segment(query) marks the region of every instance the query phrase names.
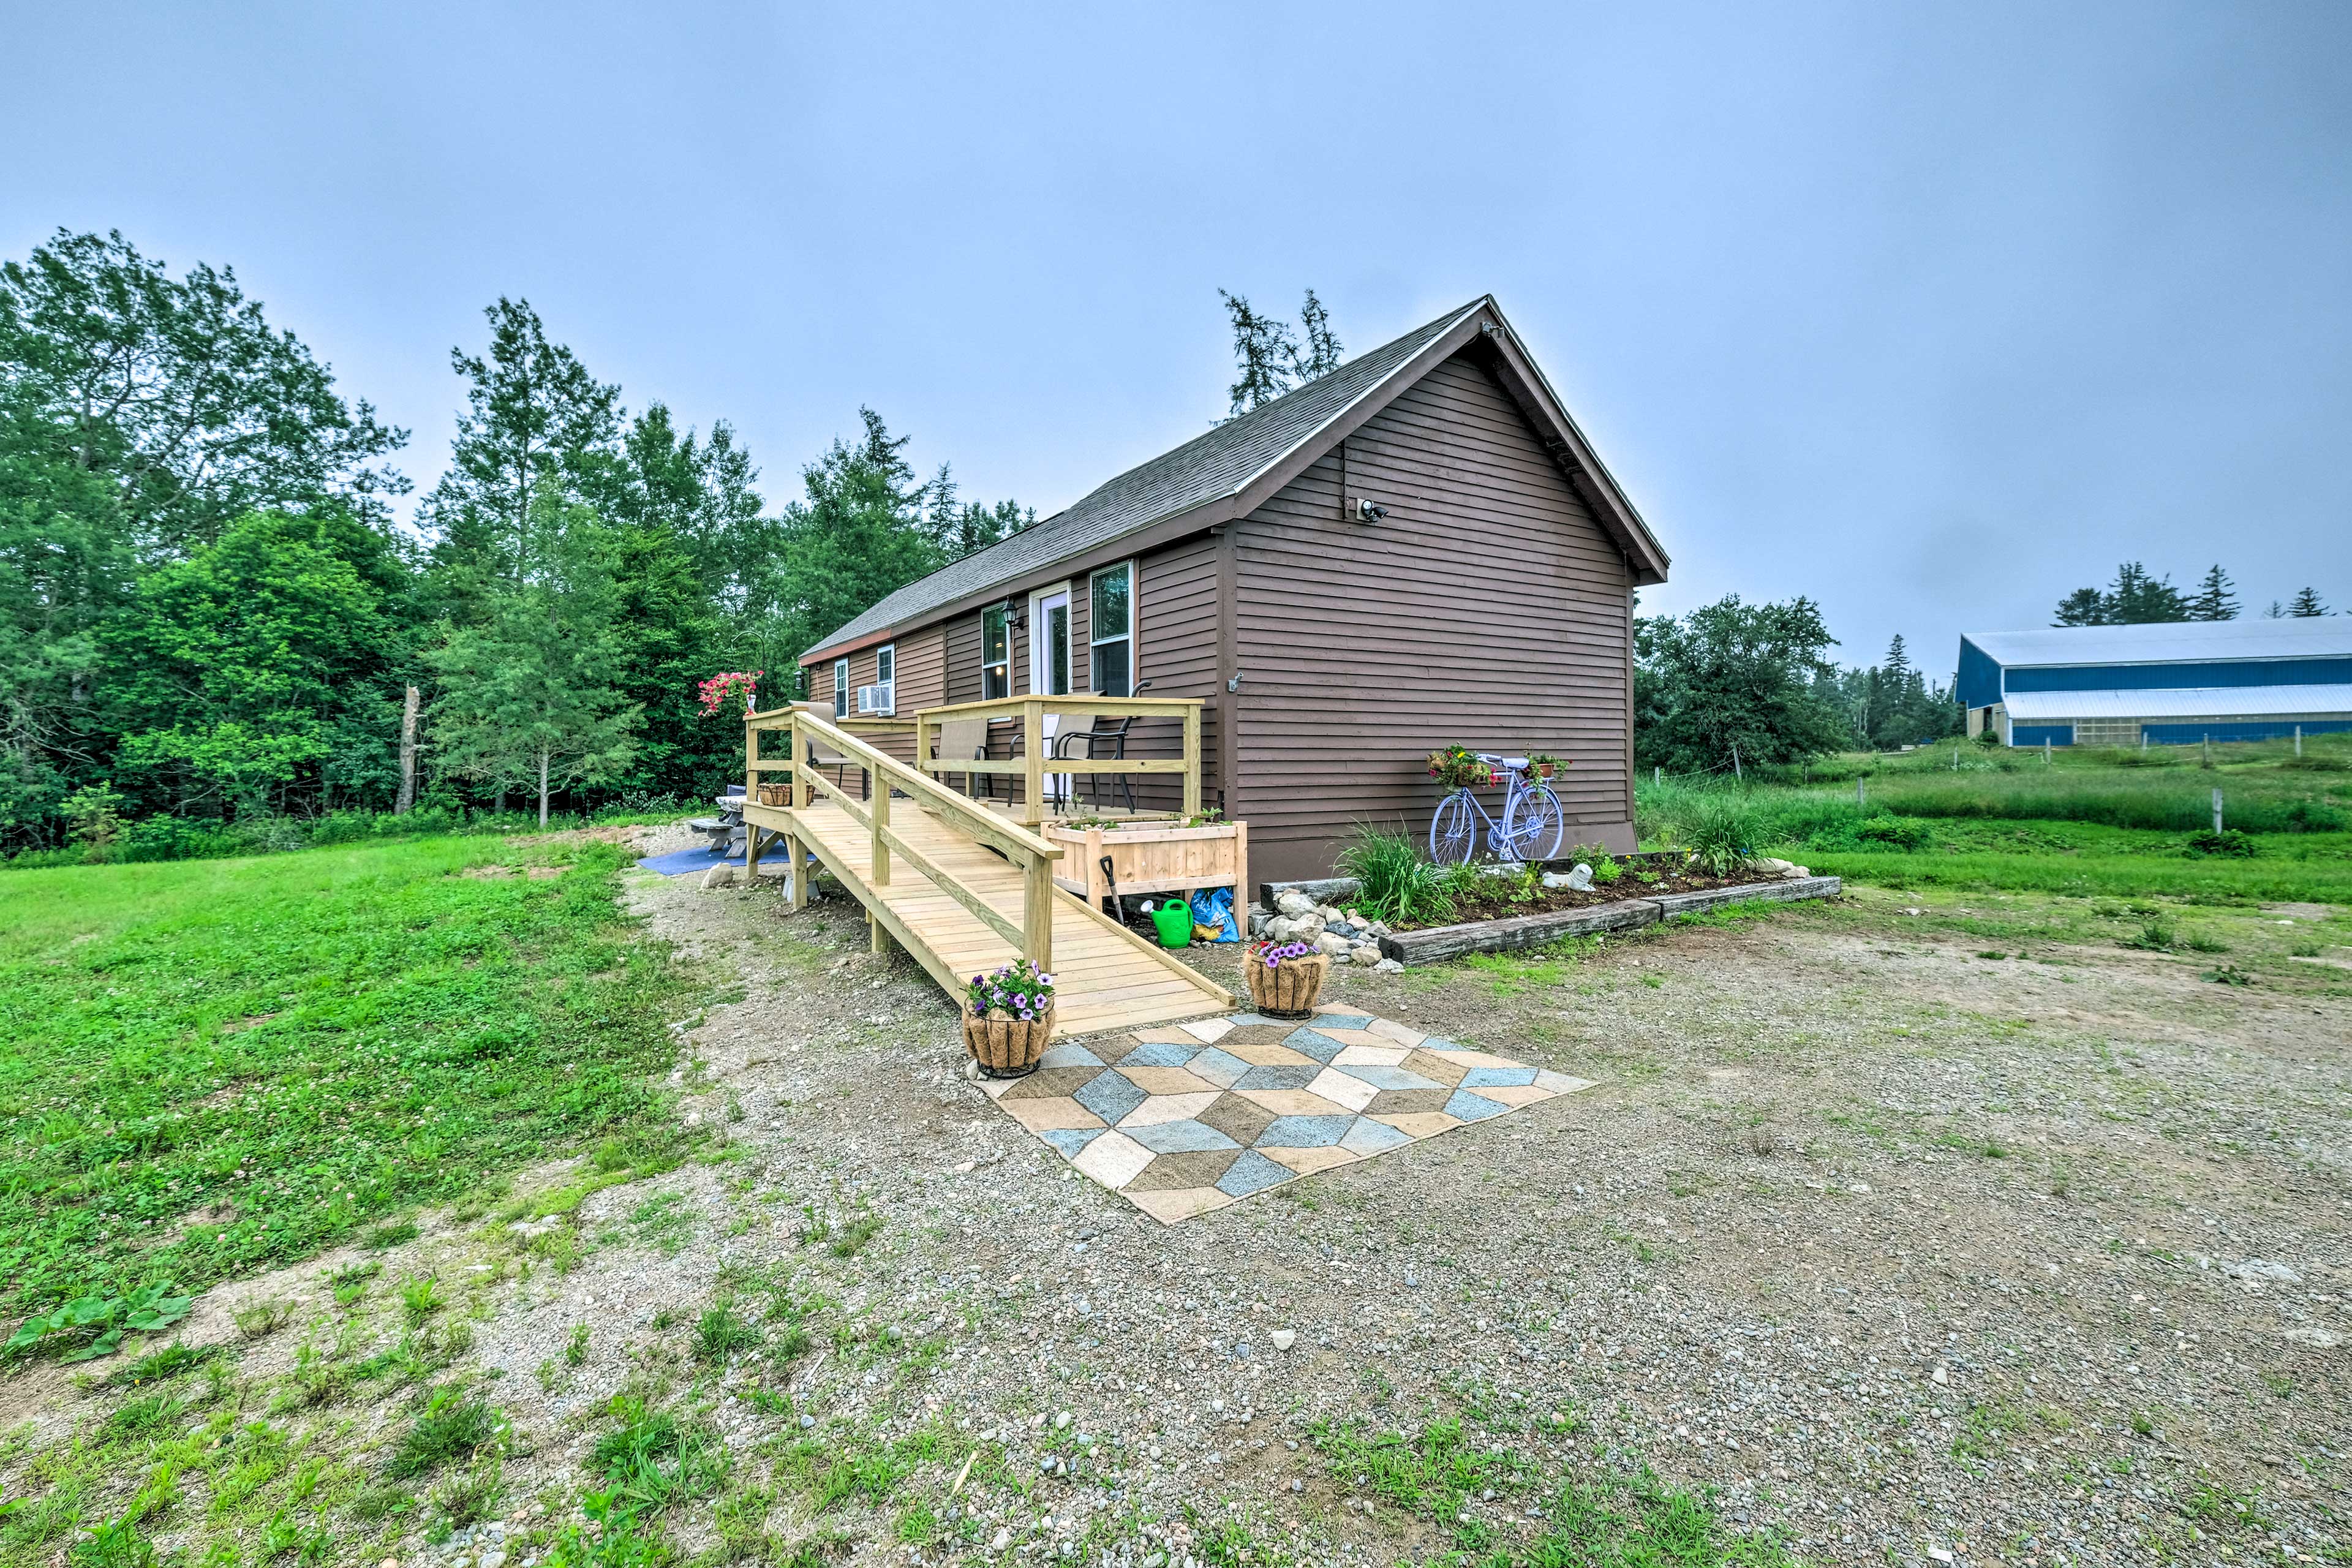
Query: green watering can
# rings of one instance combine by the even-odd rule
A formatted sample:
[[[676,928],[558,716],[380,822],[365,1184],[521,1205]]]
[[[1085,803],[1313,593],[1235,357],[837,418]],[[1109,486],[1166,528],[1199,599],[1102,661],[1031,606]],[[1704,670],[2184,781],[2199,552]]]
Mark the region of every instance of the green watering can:
[[[1181,898],[1161,900],[1151,912],[1160,945],[1169,949],[1183,949],[1189,945],[1194,924],[1189,902]]]

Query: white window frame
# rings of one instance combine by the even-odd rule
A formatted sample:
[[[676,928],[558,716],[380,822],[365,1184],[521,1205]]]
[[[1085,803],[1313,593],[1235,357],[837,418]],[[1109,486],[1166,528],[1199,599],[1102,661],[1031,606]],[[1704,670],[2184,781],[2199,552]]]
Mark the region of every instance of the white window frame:
[[[1033,591],[1028,597],[1028,620],[1032,634],[1030,640],[1030,688],[1032,694],[1045,695],[1045,682],[1040,679],[1048,665],[1043,635],[1045,621],[1043,607],[1045,602],[1060,595],[1068,596],[1065,607],[1065,658],[1068,661],[1072,695],[1086,689],[1082,681],[1075,632],[1075,595],[1071,582],[1067,581]]]
[[[837,719],[848,716],[850,700],[850,659],[845,656],[835,660],[833,681],[833,700],[834,715]]]
[[[982,700],[992,700],[1012,697],[1012,605],[1007,602],[982,608],[981,620]],[[989,659],[986,624],[991,614],[1002,615],[1004,643],[1004,657],[1000,662]],[[992,694],[988,690],[990,672],[1000,668],[1003,672],[1003,690]]]
[[[1089,634],[1087,675],[1089,689],[1101,695],[1101,683],[1097,679],[1095,649],[1121,641],[1127,645],[1129,695],[1133,693],[1139,679],[1137,630],[1139,621],[1139,575],[1135,559],[1131,558],[1123,562],[1114,563],[1090,573],[1087,579],[1089,611]],[[1096,583],[1100,577],[1123,570],[1128,575],[1127,612],[1128,625],[1120,634],[1103,637],[1096,613]]]
[[[883,645],[876,650],[877,684],[888,688],[882,713],[895,716],[895,643]],[[884,668],[887,663],[888,668],[887,673]]]

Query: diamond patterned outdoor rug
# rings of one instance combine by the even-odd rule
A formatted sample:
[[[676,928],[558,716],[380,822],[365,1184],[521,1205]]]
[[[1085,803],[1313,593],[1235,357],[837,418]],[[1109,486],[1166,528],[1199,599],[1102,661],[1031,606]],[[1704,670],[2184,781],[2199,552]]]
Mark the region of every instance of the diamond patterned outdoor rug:
[[[1591,1086],[1591,1081],[1536,1068],[1326,1003],[1311,1023],[1282,1022],[1250,1014],[1104,1035],[1050,1047],[1037,1071],[1021,1079],[981,1081],[998,1105],[1061,1152],[1076,1169],[1167,1224],[1200,1215],[1294,1180]]]

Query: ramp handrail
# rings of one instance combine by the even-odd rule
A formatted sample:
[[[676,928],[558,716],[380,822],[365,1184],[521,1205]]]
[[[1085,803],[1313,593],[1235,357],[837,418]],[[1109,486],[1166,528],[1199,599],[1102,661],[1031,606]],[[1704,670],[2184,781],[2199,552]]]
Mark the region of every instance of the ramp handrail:
[[[745,718],[747,778],[754,799],[761,773],[787,772],[790,775],[792,808],[796,814],[808,808],[813,789],[835,801],[851,819],[868,830],[871,882],[877,888],[888,885],[895,856],[1010,942],[1042,972],[1052,970],[1053,869],[1063,850],[843,730],[803,706],[751,712]],[[1023,920],[1017,929],[984,900],[907,843],[889,825],[894,788],[973,839],[999,850],[1024,872]],[[872,784],[870,800],[856,803],[807,764],[812,742],[819,742],[864,772]],[[763,761],[758,754],[761,731],[788,731],[791,761]]]

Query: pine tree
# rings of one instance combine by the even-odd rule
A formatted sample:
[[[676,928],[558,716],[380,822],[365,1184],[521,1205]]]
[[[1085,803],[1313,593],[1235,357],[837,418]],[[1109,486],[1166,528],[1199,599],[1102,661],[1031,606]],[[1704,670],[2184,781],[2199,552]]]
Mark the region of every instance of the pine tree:
[[[2203,579],[2196,595],[2189,601],[2188,618],[2196,621],[2222,621],[2234,619],[2239,616],[2240,605],[2234,595],[2234,585],[2221,565],[2217,563],[2210,567]]]
[[[2324,617],[2332,612],[2319,598],[2313,587],[2305,586],[2297,592],[2287,606],[2287,616],[2298,618]]]
[[[1303,354],[1295,343],[1290,352],[1290,366],[1293,375],[1301,382],[1312,380],[1337,370],[1341,363],[1342,347],[1329,325],[1328,311],[1311,288],[1306,291],[1300,317],[1305,350]]]
[[[2284,618],[2284,612],[2280,601],[2273,600],[2264,613],[2264,618],[2274,619]]]
[[[2187,599],[2165,578],[2153,577],[2140,562],[2124,563],[2107,595],[2115,624],[2146,624],[2175,622],[2187,618]]]
[[[1286,324],[1254,310],[1245,298],[1219,289],[1233,331],[1237,378],[1229,389],[1229,417],[1247,413],[1289,391],[1289,367],[1297,362],[1297,342]]]
[[[622,419],[617,386],[596,383],[567,346],[551,342],[529,301],[502,298],[484,311],[492,330],[488,351],[480,357],[452,349],[452,367],[468,381],[469,414],[459,416],[450,468],[422,505],[423,516],[443,534],[435,552],[440,565],[464,577],[460,595],[483,584],[520,584],[532,577],[545,552],[532,531],[540,521],[566,517],[569,503],[609,499],[612,458]]]
[[[493,589],[478,624],[455,629],[427,658],[438,676],[440,694],[430,711],[437,758],[446,770],[506,789],[518,784],[536,792],[541,826],[547,824],[551,794],[563,784],[601,782],[616,774],[634,757],[640,712],[611,681],[615,660],[614,595],[594,516],[580,507],[570,519],[542,521],[536,531],[548,542],[531,582]]]
[[[2086,586],[2074,591],[2060,602],[2055,613],[2054,625],[2061,626],[2097,626],[2110,624],[2111,615],[2105,597],[2097,588]]]

